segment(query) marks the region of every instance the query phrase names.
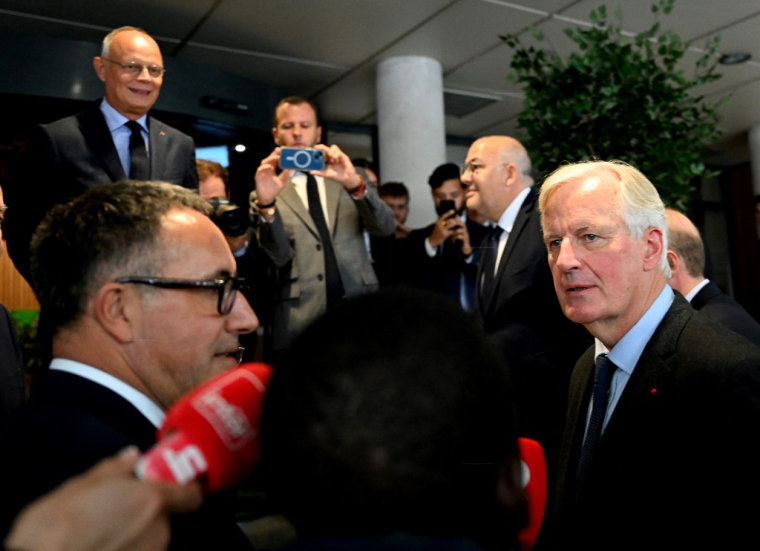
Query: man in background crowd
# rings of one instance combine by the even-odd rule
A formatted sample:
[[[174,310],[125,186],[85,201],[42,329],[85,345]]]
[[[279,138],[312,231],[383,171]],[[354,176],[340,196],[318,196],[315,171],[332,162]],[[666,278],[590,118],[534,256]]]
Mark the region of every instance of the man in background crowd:
[[[208,201],[230,198],[229,181],[229,173],[227,169],[217,162],[201,159],[197,159],[196,164],[198,175],[198,191],[200,196],[204,199]]]
[[[715,283],[704,277],[705,253],[703,242],[696,226],[683,214],[673,209],[666,209],[668,227],[669,249],[667,253],[669,265],[672,273],[669,283],[672,288],[680,292],[700,314],[714,321],[722,324],[760,346],[760,324],[735,300],[721,291]]]
[[[105,84],[105,98],[80,114],[37,127],[27,147],[23,172],[14,178],[8,191],[9,201],[15,207],[9,214],[7,233],[9,253],[20,273],[29,281],[29,245],[32,234],[46,212],[55,205],[64,203],[95,186],[127,179],[164,181],[195,189],[198,183],[193,140],[188,136],[148,115],[159,96],[164,76],[163,60],[157,43],[144,30],[134,27],[119,27],[104,37],[101,55],[92,60],[97,77]]]
[[[278,270],[273,322],[273,348],[276,353],[309,324],[345,297],[376,290],[378,283],[364,239],[365,228],[371,235],[389,235],[394,232],[395,223],[392,212],[372,188],[359,178],[349,158],[335,145],[330,147],[320,144],[321,132],[315,105],[303,98],[291,97],[282,100],[275,109],[273,136],[278,147],[262,161],[256,173],[253,209],[260,215],[259,242]],[[318,148],[326,160],[324,170],[305,172],[286,170],[279,175],[280,147]]]
[[[436,222],[424,228],[412,231],[405,246],[406,256],[405,265],[407,280],[411,285],[431,290],[449,297],[467,311],[472,311],[480,243],[487,233],[487,228],[470,220],[464,215],[465,197],[459,167],[451,162],[435,168],[428,181],[438,218]]]
[[[394,215],[396,222],[396,228],[394,236],[399,239],[407,237],[411,231],[405,224],[409,213],[409,191],[403,183],[399,182],[388,182],[379,187],[379,194],[382,199],[391,209]]]
[[[507,360],[514,381],[520,435],[536,439],[543,445],[551,473],[558,452],[570,376],[575,360],[590,343],[590,338],[584,328],[567,320],[563,314],[555,293],[542,234],[536,194],[532,190],[531,163],[527,152],[520,142],[508,136],[490,136],[475,141],[468,152],[461,181],[467,185],[466,196],[467,206],[476,210],[490,220],[493,229],[482,245],[474,299],[476,317]]]
[[[370,251],[374,270],[381,286],[396,286],[402,284],[405,266],[402,256],[403,241],[411,232],[410,228],[405,225],[409,212],[409,191],[402,182],[389,182],[380,186],[379,193],[380,197],[392,210],[396,223],[396,229],[393,234],[385,236],[370,236]]]

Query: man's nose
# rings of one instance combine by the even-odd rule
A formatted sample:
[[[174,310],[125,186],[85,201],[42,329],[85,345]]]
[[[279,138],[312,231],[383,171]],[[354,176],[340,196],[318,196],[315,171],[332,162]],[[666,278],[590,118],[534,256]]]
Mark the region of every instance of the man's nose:
[[[564,239],[560,244],[557,254],[557,266],[564,271],[577,267],[579,266],[579,261],[572,243],[568,239]]]
[[[238,334],[246,334],[251,333],[259,327],[259,320],[245,297],[242,293],[238,292],[233,308],[227,316],[226,324],[228,332]]]

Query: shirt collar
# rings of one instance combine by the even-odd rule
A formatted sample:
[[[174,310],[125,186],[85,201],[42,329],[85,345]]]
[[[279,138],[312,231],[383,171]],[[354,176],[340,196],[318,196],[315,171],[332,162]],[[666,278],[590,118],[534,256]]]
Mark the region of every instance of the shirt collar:
[[[159,406],[145,395],[119,379],[97,368],[73,360],[60,358],[53,358],[49,369],[67,372],[92,381],[114,392],[129,402],[157,428],[162,424],[166,414]]]
[[[705,278],[690,291],[685,297],[688,302],[691,302],[695,295],[705,287],[710,281],[709,279]]]
[[[110,105],[104,97],[100,105],[100,109],[104,116],[105,120],[110,132],[113,132],[117,129],[125,125],[130,119],[127,118]],[[136,120],[136,121],[146,133],[148,133],[147,122],[147,114]]]
[[[532,189],[529,187],[522,190],[513,200],[503,213],[498,221],[498,226],[510,233],[512,231],[516,218],[523,203]]]
[[[610,351],[599,340],[595,338],[595,356],[608,352],[610,361],[617,367],[630,375],[633,371],[640,358],[641,354],[657,328],[667,313],[674,299],[674,293],[670,286],[666,284],[661,292],[646,312],[639,320]]]

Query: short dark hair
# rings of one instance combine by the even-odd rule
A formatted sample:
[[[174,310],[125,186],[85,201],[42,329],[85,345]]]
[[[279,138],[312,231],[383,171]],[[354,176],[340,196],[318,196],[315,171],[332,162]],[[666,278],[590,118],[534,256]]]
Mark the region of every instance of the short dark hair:
[[[467,537],[484,543],[506,538],[511,541],[524,520],[524,498],[520,483],[515,423],[507,370],[499,353],[477,325],[459,308],[438,295],[412,290],[387,290],[348,299],[319,319],[295,339],[277,363],[266,394],[261,427],[263,472],[273,504],[295,525],[300,536],[373,537],[398,532],[437,537]],[[496,488],[505,475],[508,506],[498,498]],[[359,338],[356,331],[357,323],[371,339]]]
[[[428,182],[432,190],[439,188],[445,181],[452,179],[461,179],[461,170],[455,163],[447,163],[437,167],[430,176]]]
[[[384,184],[379,188],[378,192],[380,197],[396,197],[409,198],[409,192],[407,188],[403,183],[399,182],[389,182]]]
[[[280,106],[285,105],[298,105],[307,104],[313,109],[315,116],[317,126],[321,126],[319,111],[315,103],[308,99],[298,96],[290,96],[282,99],[275,107],[273,117],[273,125],[275,129],[278,126],[277,113]]]
[[[77,321],[84,312],[87,302],[105,282],[121,275],[152,275],[161,267],[161,252],[155,247],[161,235],[162,216],[173,208],[186,207],[208,215],[212,207],[193,191],[168,183],[128,181],[96,186],[68,203],[55,206],[46,216],[36,231],[31,242],[31,272],[34,290],[41,307],[41,317],[45,322],[45,336],[49,337],[57,329]]]

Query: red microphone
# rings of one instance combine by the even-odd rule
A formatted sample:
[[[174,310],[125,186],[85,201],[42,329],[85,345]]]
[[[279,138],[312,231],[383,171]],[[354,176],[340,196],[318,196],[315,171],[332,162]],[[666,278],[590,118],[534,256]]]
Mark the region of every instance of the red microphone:
[[[158,443],[149,450],[137,464],[135,470],[138,477],[145,480],[163,481],[183,484],[193,480],[200,480],[205,494],[218,492],[239,483],[252,473],[258,463],[260,455],[259,426],[264,393],[271,373],[271,366],[251,361],[208,381],[178,401],[168,412],[163,424],[157,432]]]
[[[528,524],[518,532],[518,542],[522,551],[529,551],[534,545],[543,522],[547,498],[547,468],[543,450],[539,442],[526,438],[518,437],[518,447],[521,458],[523,485],[527,500]]]

